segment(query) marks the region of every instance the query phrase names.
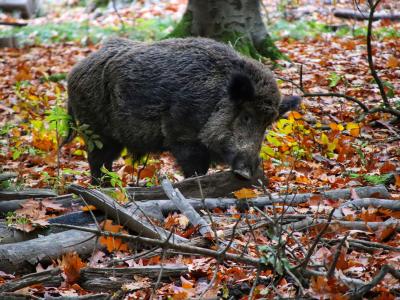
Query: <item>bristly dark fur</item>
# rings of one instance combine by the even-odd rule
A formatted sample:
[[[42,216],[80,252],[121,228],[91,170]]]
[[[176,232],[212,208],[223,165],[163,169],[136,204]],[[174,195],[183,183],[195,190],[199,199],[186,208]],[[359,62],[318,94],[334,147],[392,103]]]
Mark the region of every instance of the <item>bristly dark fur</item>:
[[[99,135],[103,145],[103,149],[97,149],[87,154],[93,178],[100,178],[100,167],[104,164],[106,168],[111,169],[112,163],[119,155],[123,147],[127,147],[129,151],[138,155],[169,150],[174,155],[186,176],[206,173],[211,162],[223,162],[229,164],[244,177],[252,176],[258,165],[258,156],[266,127],[276,119],[280,110],[281,97],[275,80],[270,70],[260,63],[241,56],[228,46],[212,40],[201,38],[173,39],[150,43],[135,42],[125,39],[115,38],[106,42],[102,48],[77,64],[69,74],[68,81],[69,107],[74,118],[82,124],[88,124],[95,134]]]

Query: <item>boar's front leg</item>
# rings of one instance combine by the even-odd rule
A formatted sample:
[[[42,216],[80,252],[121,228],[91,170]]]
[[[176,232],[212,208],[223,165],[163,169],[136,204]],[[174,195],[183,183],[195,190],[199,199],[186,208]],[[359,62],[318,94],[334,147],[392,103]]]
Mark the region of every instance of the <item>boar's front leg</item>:
[[[101,168],[103,165],[107,170],[112,171],[112,164],[114,160],[118,158],[122,150],[123,146],[119,143],[114,141],[109,140],[106,142],[102,141],[103,145],[101,148],[102,149],[96,148],[91,151],[88,151],[88,159],[92,180],[92,184],[97,185],[107,185],[107,181],[102,184],[101,179],[102,175]]]
[[[207,148],[203,145],[199,143],[181,143],[170,148],[172,153],[176,159],[178,164],[181,168],[186,178],[198,175],[203,175],[207,173],[210,163],[210,156]]]

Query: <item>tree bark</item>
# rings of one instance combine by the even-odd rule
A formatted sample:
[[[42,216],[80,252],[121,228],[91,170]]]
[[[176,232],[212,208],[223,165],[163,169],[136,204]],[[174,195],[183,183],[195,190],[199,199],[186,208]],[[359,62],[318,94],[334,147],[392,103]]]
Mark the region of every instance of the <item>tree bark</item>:
[[[259,0],[189,0],[186,11],[181,20],[174,30],[168,37],[179,37],[196,36],[207,37],[230,44],[237,50],[248,56],[255,58],[268,57],[274,60],[279,59],[284,57],[276,47],[267,31],[262,19]]]

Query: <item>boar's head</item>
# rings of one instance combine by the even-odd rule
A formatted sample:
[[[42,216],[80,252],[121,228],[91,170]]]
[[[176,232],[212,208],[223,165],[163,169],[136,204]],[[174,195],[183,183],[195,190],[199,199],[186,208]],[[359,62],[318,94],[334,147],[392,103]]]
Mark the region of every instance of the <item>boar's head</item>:
[[[231,77],[228,86],[226,95],[216,106],[213,112],[204,127],[200,135],[202,142],[207,145],[211,152],[213,157],[213,161],[222,162],[230,165],[234,173],[246,179],[250,179],[257,174],[260,162],[259,155],[267,126],[269,126],[281,115],[287,111],[296,107],[300,101],[300,97],[290,97],[284,98],[282,102],[280,93],[276,83],[272,76],[260,76],[255,80],[246,74],[238,73],[234,73]]]

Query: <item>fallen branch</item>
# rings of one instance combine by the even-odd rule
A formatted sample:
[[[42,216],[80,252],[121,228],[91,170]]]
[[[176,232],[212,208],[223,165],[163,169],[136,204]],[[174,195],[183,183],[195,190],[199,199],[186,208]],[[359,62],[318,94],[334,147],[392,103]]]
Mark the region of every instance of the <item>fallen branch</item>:
[[[56,197],[57,195],[53,190],[45,189],[27,189],[25,190],[18,191],[10,190],[0,190],[0,200],[15,200],[22,199],[35,198],[39,198]]]
[[[0,285],[0,293],[5,292],[13,292],[26,287],[36,284],[40,284],[44,286],[57,287],[64,281],[61,275],[61,271],[58,267],[54,269],[48,270],[36,273],[29,274],[22,277],[16,280],[10,281]]]
[[[296,205],[307,202],[313,197],[319,195],[323,198],[335,200],[340,199],[350,199],[351,197],[352,190],[354,190],[360,198],[371,197],[376,197],[389,198],[390,194],[384,185],[378,185],[380,186],[362,187],[351,189],[342,189],[326,191],[319,193],[294,194],[285,196],[275,195],[271,195],[271,197],[260,197],[247,200],[248,205],[260,208],[270,205],[277,204]],[[152,201],[141,202],[137,201],[135,205],[129,203],[126,208],[134,214],[138,213],[137,205],[149,216],[162,220],[170,213],[178,210],[174,203],[168,200],[156,200]],[[211,211],[216,208],[223,209],[227,209],[233,206],[239,206],[243,205],[243,201],[231,198],[218,199],[210,198],[206,198],[204,202],[198,199],[188,199],[189,204],[197,211],[206,208]]]
[[[346,19],[363,20],[368,20],[369,18],[369,14],[368,12],[364,12],[347,9],[335,9],[334,14],[335,17]],[[400,20],[400,13],[392,12],[388,13],[384,12],[378,12],[373,15],[372,20],[375,21],[385,19],[389,20],[396,21]]]
[[[178,244],[172,243],[168,241],[126,234],[120,233],[115,233],[104,231],[100,231],[96,229],[89,228],[70,225],[60,224],[51,224],[51,226],[55,226],[79,230],[92,233],[100,236],[111,237],[115,237],[130,241],[138,242],[167,249],[172,249],[180,251],[185,253],[198,254],[211,257],[218,259],[225,259],[237,262],[239,262],[254,266],[259,266],[260,263],[258,259],[251,257],[240,255],[228,253],[221,254],[220,252],[209,249],[193,246],[185,244]]]
[[[162,180],[162,186],[165,192],[168,197],[183,214],[188,218],[190,222],[194,227],[198,227],[201,235],[211,237],[213,236],[213,232],[208,224],[197,212],[190,204],[186,198],[182,195],[178,189],[174,189],[170,181],[166,178]]]
[[[27,241],[10,244],[0,245],[0,270],[9,273],[16,273],[23,274],[30,273],[35,271],[35,267],[39,262],[44,263],[51,263],[51,260],[56,258],[68,252],[75,251],[82,256],[88,255],[92,253],[94,247],[97,245],[93,234],[83,232],[75,230],[70,230]]]
[[[81,269],[80,274],[79,284],[84,288],[91,291],[115,291],[120,289],[123,285],[134,281],[134,276],[137,275],[143,277],[157,278],[161,268],[159,265],[150,265],[152,266],[147,266],[123,268],[85,268]],[[163,278],[174,277],[178,277],[188,272],[188,267],[184,265],[164,265],[162,274]]]
[[[265,181],[261,175],[255,177],[252,181],[240,179],[230,171],[225,171],[212,174],[189,178],[173,184],[173,187],[179,189],[186,197],[197,198],[202,198],[198,186],[198,182],[200,181],[202,188],[204,197],[225,197],[231,195],[233,192],[242,188],[248,188],[259,185],[258,181],[260,178]],[[161,186],[155,186],[153,187],[148,187],[144,188],[140,187],[129,187],[125,190],[136,200],[148,200],[167,199],[167,196]]]
[[[92,189],[88,189],[75,184],[68,186],[68,191],[78,194],[90,204],[94,205],[98,209],[115,220],[118,220],[120,224],[141,235],[153,238],[166,238],[171,233],[162,228],[143,220],[140,220],[136,214],[122,206],[113,199],[100,191]],[[186,239],[174,234],[171,238],[173,242],[186,242]]]
[[[381,269],[377,275],[368,283],[363,286],[352,291],[351,296],[352,299],[362,299],[364,295],[365,294],[371,290],[389,273],[390,274],[395,278],[399,280],[400,280],[400,271],[395,269],[392,267],[388,265],[383,265]]]

